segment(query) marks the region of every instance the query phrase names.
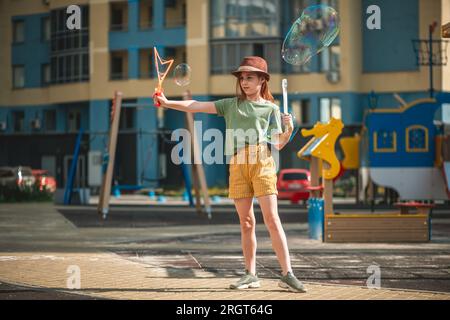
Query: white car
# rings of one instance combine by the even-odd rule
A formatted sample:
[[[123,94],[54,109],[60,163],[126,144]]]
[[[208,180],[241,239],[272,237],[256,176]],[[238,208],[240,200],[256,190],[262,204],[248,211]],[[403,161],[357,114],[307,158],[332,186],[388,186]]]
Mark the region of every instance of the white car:
[[[0,167],[0,186],[7,186],[11,187],[18,186],[21,188],[27,187],[31,187],[36,183],[36,179],[33,175],[30,167],[17,166],[19,167]]]

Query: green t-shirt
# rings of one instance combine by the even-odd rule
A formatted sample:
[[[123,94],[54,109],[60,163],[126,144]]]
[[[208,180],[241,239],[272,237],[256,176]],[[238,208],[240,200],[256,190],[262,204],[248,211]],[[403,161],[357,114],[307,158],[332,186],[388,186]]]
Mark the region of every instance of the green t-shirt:
[[[239,101],[236,97],[216,101],[215,105],[218,115],[225,117],[226,128],[225,155],[232,155],[247,144],[251,145],[255,145],[259,143],[269,142],[271,135],[282,133],[281,120],[281,116],[279,108],[276,104],[268,101],[264,103],[257,103],[249,100]]]

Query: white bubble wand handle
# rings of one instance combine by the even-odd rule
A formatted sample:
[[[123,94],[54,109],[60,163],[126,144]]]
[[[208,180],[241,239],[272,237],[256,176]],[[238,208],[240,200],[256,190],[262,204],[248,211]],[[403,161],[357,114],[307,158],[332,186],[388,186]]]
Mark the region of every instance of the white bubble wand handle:
[[[288,114],[288,102],[287,89],[288,83],[287,79],[283,79],[282,82],[283,100],[283,112],[284,114]]]

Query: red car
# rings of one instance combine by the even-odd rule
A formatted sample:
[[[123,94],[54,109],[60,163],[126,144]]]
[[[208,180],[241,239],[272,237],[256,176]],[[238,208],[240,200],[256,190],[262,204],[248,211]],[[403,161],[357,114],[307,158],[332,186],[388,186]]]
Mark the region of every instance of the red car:
[[[40,191],[44,191],[44,188],[53,193],[56,191],[56,181],[54,177],[50,176],[48,171],[47,170],[35,169],[37,170],[32,170],[32,174],[36,179],[36,183],[39,187]]]
[[[291,202],[297,203],[301,200],[304,201],[308,200],[310,194],[307,188],[310,184],[310,172],[305,169],[282,169],[279,173],[277,183],[278,195],[278,199],[283,200],[291,200]]]

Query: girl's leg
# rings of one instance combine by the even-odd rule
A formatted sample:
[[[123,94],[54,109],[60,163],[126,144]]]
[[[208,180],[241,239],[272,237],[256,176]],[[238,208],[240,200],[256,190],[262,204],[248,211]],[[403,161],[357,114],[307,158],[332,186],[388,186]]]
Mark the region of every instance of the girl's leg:
[[[272,246],[276,254],[280,264],[284,276],[287,272],[291,271],[291,265],[289,251],[288,249],[286,236],[284,231],[278,214],[277,199],[277,195],[270,195],[264,196],[258,198],[259,203],[263,214],[265,224],[269,232],[272,242]]]
[[[247,198],[243,199],[235,199],[234,201],[239,217],[241,229],[241,241],[244,258],[245,262],[246,270],[253,274],[256,274],[256,252],[257,244],[256,240],[255,227],[256,223],[253,208],[253,198]]]

